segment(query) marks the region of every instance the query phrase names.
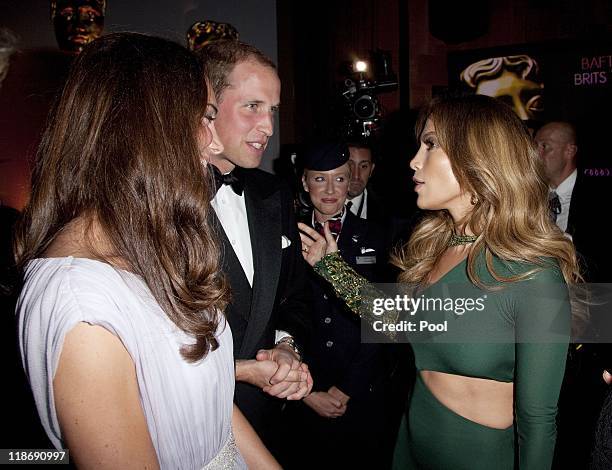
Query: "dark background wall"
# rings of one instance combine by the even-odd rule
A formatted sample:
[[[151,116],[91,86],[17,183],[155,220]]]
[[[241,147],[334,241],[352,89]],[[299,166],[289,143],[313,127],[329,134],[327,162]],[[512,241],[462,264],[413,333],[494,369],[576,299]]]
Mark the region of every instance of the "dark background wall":
[[[434,9],[435,18],[431,18],[428,0],[410,0],[409,28],[410,96],[411,106],[419,106],[431,98],[432,86],[446,86],[448,81],[447,63],[446,58],[447,53],[462,50],[489,48],[516,44],[535,43],[564,40],[581,39],[603,40],[612,37],[612,3],[608,0],[490,0],[471,2],[452,2],[462,5],[463,12],[441,7]],[[471,26],[475,23],[474,16],[482,16],[487,29],[478,37],[455,44],[448,44],[430,34],[430,24],[452,24],[459,32],[462,21]],[[469,36],[470,28],[466,28],[463,34]]]
[[[281,119],[282,143],[300,142],[328,132],[331,122],[330,107],[337,95],[337,88],[345,77],[342,66],[357,59],[367,59],[369,51],[377,49],[390,50],[393,67],[397,70],[401,48],[400,33],[400,5],[409,3],[396,0],[312,0],[308,2],[293,2],[278,0],[279,60],[284,87],[283,102],[283,114]],[[401,89],[381,96],[381,104],[390,112],[398,108]]]
[[[57,46],[50,17],[48,0],[0,0],[0,27],[10,28],[19,38],[19,52],[12,57],[9,74],[0,90],[0,200],[5,204],[18,208],[24,207],[29,190],[29,162],[33,156],[49,105],[61,82],[70,58],[59,52]],[[127,30],[159,35],[186,45],[185,32],[195,21],[208,19],[232,24],[238,29],[241,39],[255,45],[277,62],[276,0],[155,0],[140,1],[130,0],[108,0],[105,21],[104,33]],[[271,140],[261,167],[267,170],[272,170],[272,159],[279,153],[279,138],[277,133]]]
[[[325,121],[332,89],[343,78],[339,71],[342,62],[365,56],[368,50],[379,48],[391,51],[394,69],[399,75],[400,87],[398,91],[380,96],[387,112],[391,113],[399,107],[418,107],[430,99],[434,88],[448,86],[447,54],[456,51],[497,47],[518,44],[548,42],[577,39],[608,40],[612,37],[612,3],[608,0],[473,0],[469,2],[450,2],[442,0],[314,0],[307,2],[292,2],[279,0],[278,5],[279,61],[285,81],[284,109],[292,108],[295,112],[285,114],[281,123],[283,134],[282,142],[292,142],[316,133]],[[432,29],[454,39],[455,43],[448,43],[432,34]],[[475,31],[483,25],[479,35]],[[288,120],[294,113],[295,119]]]
[[[448,86],[447,55],[452,52],[518,44],[580,39],[609,40],[612,36],[612,3],[608,0],[473,0],[469,2],[450,2],[438,0],[312,0],[305,2],[282,0],[157,0],[147,1],[109,0],[105,31],[132,30],[161,35],[183,42],[185,29],[197,19],[210,19],[229,22],[237,27],[243,40],[256,45],[278,62],[283,86],[279,129],[264,160],[264,168],[272,169],[272,161],[280,153],[280,144],[289,145],[305,141],[329,132],[333,123],[330,108],[337,96],[344,62],[367,56],[370,49],[390,50],[393,68],[399,79],[399,90],[379,95],[386,121],[382,152],[387,162],[378,169],[376,178],[389,183],[383,169],[387,168],[391,184],[383,185],[399,192],[409,187],[407,162],[413,151],[411,128],[415,109],[431,98],[433,90]],[[25,50],[56,50],[56,44],[49,18],[48,0],[0,0],[0,26],[8,27],[17,33]],[[0,139],[0,160],[4,156]],[[6,178],[0,170],[0,182]]]
[[[125,0],[107,0],[107,6],[104,31],[108,32],[129,30],[157,35],[185,44],[185,31],[197,20],[209,19],[233,24],[239,30],[241,40],[254,44],[276,61],[277,55],[276,26],[276,0],[149,0],[145,1]],[[38,48],[57,48],[49,13],[49,0],[1,0],[0,5],[0,26],[8,27],[20,36],[22,47],[27,49]]]
[[[408,163],[414,152],[413,124],[417,108],[430,100],[434,91],[448,87],[448,53],[531,43],[555,43],[566,41],[610,42],[612,38],[612,2],[605,0],[474,0],[466,2],[439,0],[350,0],[293,2],[278,0],[279,60],[284,89],[281,123],[281,144],[303,142],[329,131],[333,115],[331,106],[338,93],[334,90],[343,78],[340,69],[343,62],[366,56],[367,50],[386,49],[391,52],[393,68],[398,75],[399,87],[397,91],[379,95],[384,108],[386,127],[381,138],[382,162],[377,167],[373,183],[380,193],[387,196],[396,213],[408,212],[413,196]],[[585,129],[590,133],[591,123],[601,127],[609,122],[605,106],[591,110]],[[584,153],[602,152],[599,147]],[[587,135],[586,141],[595,140]],[[596,129],[590,135],[599,133]]]

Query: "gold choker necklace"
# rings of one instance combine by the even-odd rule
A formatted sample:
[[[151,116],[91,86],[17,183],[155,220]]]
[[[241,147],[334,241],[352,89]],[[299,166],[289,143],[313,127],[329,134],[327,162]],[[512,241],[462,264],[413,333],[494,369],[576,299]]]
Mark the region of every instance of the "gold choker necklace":
[[[477,236],[463,235],[457,235],[453,233],[449,242],[449,246],[455,246],[467,244],[472,243],[476,241],[478,237]]]

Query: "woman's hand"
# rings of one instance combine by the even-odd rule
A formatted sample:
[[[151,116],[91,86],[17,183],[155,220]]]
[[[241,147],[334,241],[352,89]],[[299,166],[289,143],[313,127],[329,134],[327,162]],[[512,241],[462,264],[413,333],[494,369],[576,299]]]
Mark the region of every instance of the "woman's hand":
[[[321,236],[317,231],[307,225],[302,223],[298,223],[298,227],[301,231],[300,236],[302,243],[302,253],[304,258],[307,263],[313,266],[325,255],[338,251],[338,247],[336,242],[329,229],[328,222],[323,223],[325,237]]]

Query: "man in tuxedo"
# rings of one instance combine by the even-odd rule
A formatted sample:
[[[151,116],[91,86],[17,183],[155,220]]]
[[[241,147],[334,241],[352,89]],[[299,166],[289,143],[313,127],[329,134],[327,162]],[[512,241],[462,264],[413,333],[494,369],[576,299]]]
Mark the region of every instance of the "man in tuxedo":
[[[351,176],[346,204],[353,214],[363,219],[374,219],[378,221],[384,218],[384,212],[381,202],[366,188],[375,168],[372,149],[370,145],[364,142],[358,141],[348,142],[349,156],[349,166],[351,170]]]
[[[608,200],[604,186],[598,178],[588,176],[584,170],[577,167],[578,148],[575,127],[567,122],[556,121],[545,124],[536,132],[535,139],[540,155],[544,162],[546,175],[550,188],[549,199],[551,216],[559,227],[574,243],[586,282],[592,283],[611,282],[609,271],[611,267],[607,236],[600,228],[600,205]],[[588,468],[596,421],[606,392],[606,385],[601,379],[602,369],[610,367],[612,358],[604,345],[591,342],[609,339],[610,333],[602,338],[600,334],[610,322],[600,323],[609,316],[609,305],[598,306],[596,302],[590,305],[590,325],[586,331],[587,339],[585,343],[570,343],[567,366],[559,402],[559,429],[554,468],[564,468],[568,465],[578,468]]]
[[[567,232],[571,200],[577,177],[576,154],[577,154],[576,135],[575,129],[571,124],[559,121],[546,124],[537,131],[535,139],[541,157],[544,163],[546,176],[550,187],[550,204],[552,217],[562,231]]]
[[[577,168],[577,155],[578,151],[576,131],[571,123],[560,121],[553,121],[542,126],[534,136],[540,155],[544,162],[546,175],[550,188],[549,198],[551,214],[559,228],[567,234],[573,241],[584,269],[586,282],[608,282],[612,281],[607,274],[610,270],[606,236],[600,229],[599,206],[607,196],[605,189],[600,178],[589,177],[583,169]]]
[[[207,79],[216,97],[218,110],[214,125],[223,149],[210,160],[217,180],[217,192],[212,204],[219,220],[223,254],[223,266],[230,282],[232,299],[226,313],[233,334],[236,365],[236,380],[235,401],[264,442],[273,453],[277,451],[281,399],[299,400],[311,390],[312,380],[306,365],[301,363],[299,345],[305,343],[309,330],[309,298],[306,287],[304,265],[290,191],[278,178],[258,169],[267,144],[274,131],[274,122],[280,99],[280,82],[274,64],[256,48],[237,41],[215,41],[197,51],[204,63]]]
[[[375,154],[371,145],[363,141],[351,141],[347,143],[349,151],[349,164],[351,171],[351,176],[346,203],[346,207],[353,215],[377,225],[390,232],[394,244],[400,244],[407,240],[412,229],[416,223],[417,218],[413,216],[408,219],[394,216],[385,206],[380,198],[367,186],[376,166],[375,159]]]

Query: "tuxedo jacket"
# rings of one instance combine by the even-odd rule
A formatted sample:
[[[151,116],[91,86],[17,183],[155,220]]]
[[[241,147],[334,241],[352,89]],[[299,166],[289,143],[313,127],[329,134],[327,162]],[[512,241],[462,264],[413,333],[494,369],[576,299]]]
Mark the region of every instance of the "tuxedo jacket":
[[[387,239],[392,241],[392,246],[400,244],[404,242],[408,239],[416,219],[414,215],[410,218],[399,217],[392,214],[388,208],[389,204],[385,205],[385,201],[375,192],[368,188],[366,195],[367,207],[367,219],[370,224],[376,225],[382,230],[388,233]],[[395,278],[388,282],[396,282]]]
[[[254,359],[258,349],[271,349],[275,342],[275,330],[283,330],[291,334],[298,344],[305,344],[310,330],[309,304],[310,298],[306,280],[305,264],[301,252],[301,243],[293,210],[293,201],[289,189],[279,178],[258,169],[244,169],[236,167],[234,171],[244,182],[244,194],[253,258],[254,275],[251,287],[240,263],[222,227],[218,224],[222,246],[222,265],[231,286],[231,301],[226,310],[226,316],[232,330],[235,359]],[[256,387],[246,383],[236,382],[235,402],[264,441],[274,426],[275,408],[279,408],[283,401],[272,398]]]
[[[368,399],[368,395],[383,384],[390,374],[389,345],[361,343],[360,319],[347,308],[343,301],[337,298],[331,286],[311,270],[309,276],[313,297],[313,333],[305,351],[305,360],[309,365],[314,381],[313,390],[327,391],[332,384],[354,399]],[[361,275],[373,282],[389,282],[388,255],[389,244],[385,232],[377,225],[356,216],[349,211],[346,215],[338,241],[338,245],[342,258]]]
[[[367,220],[374,221],[377,223],[383,222],[384,223],[388,221],[389,215],[385,209],[384,205],[379,197],[368,187],[364,194],[362,201],[360,205],[367,205]],[[356,210],[360,218],[359,206]]]
[[[366,199],[367,199],[367,209],[368,207],[367,219],[379,222],[383,221],[383,222],[388,220],[389,216],[388,212],[385,208],[383,202],[377,194],[368,188]]]
[[[585,281],[590,282],[612,282],[612,259],[609,248],[610,240],[609,232],[603,228],[604,219],[609,219],[610,210],[608,206],[610,202],[611,190],[605,185],[609,178],[585,176],[584,170],[579,168],[571,198],[566,232],[571,235],[585,273]]]
[[[608,368],[612,360],[607,344],[591,343],[587,342],[578,348],[571,344],[559,402],[558,435],[553,468],[587,468],[590,462],[593,443],[593,433],[608,388],[601,379],[602,369]],[[578,168],[576,180],[571,196],[566,233],[571,234],[586,282],[593,283],[612,283],[612,258],[609,246],[611,241],[605,220],[610,218],[610,197],[609,178],[605,177],[587,176],[582,168]],[[593,336],[604,332],[604,337],[609,337],[610,325],[610,303],[600,304],[596,301],[589,305],[590,322],[587,331]],[[609,296],[603,300],[609,302]]]

